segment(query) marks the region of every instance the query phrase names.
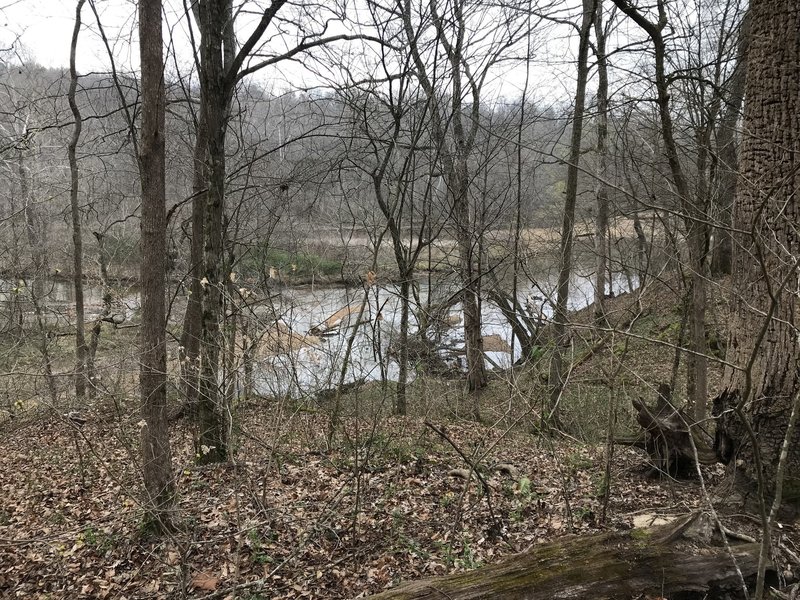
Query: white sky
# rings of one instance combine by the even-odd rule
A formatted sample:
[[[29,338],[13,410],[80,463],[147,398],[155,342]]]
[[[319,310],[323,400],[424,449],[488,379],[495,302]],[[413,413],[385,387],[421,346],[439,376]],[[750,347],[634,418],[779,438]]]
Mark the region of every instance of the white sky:
[[[69,49],[74,24],[76,3],[68,0],[0,0],[0,43],[5,51],[12,44],[21,58],[30,58],[47,67],[67,67],[69,63]],[[108,62],[106,51],[98,35],[94,16],[87,2],[83,7],[82,16],[84,28],[79,39],[78,68],[80,72],[105,69]],[[96,3],[110,40],[130,40],[136,28],[135,16],[136,4],[130,0],[113,1],[101,0]],[[129,68],[132,57],[130,43],[116,42],[117,58]]]
[[[76,0],[0,0],[0,48],[8,58],[8,49],[13,47],[12,56],[26,60],[31,59],[45,66],[55,68],[68,68],[70,42],[74,25]],[[136,0],[95,0],[107,37],[112,45],[118,69],[125,71],[138,70]],[[557,36],[550,35],[541,51],[541,55],[547,54],[549,65],[545,68],[540,64],[532,66],[530,90],[537,96],[568,98],[574,93],[573,56],[563,38],[571,33],[562,29]],[[95,17],[87,1],[82,10],[83,26],[78,44],[77,66],[79,73],[109,70],[108,55],[99,35]],[[172,25],[165,25],[165,39],[173,39],[180,70],[185,73],[191,71],[192,57],[183,11],[183,0],[165,0],[166,22]],[[289,63],[282,72],[273,71],[259,74],[258,79],[280,90],[287,89],[292,85],[309,86],[319,82],[307,73],[303,74],[295,63]],[[519,97],[524,79],[524,68],[518,67],[497,77],[490,84],[493,96]],[[171,63],[166,66],[173,73],[176,66]]]

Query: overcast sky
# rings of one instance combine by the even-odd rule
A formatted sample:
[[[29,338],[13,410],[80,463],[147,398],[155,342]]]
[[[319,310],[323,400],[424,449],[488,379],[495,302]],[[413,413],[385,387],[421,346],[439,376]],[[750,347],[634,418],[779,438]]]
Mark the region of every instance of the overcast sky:
[[[68,0],[0,0],[0,42],[4,50],[14,44],[14,49],[22,59],[32,59],[46,67],[67,67],[69,63],[69,49],[75,18],[76,3]],[[128,42],[135,31],[135,3],[129,0],[111,2],[103,1],[96,3],[110,40],[125,40],[125,42],[115,42],[117,57],[130,65],[131,46]],[[79,42],[78,71],[103,70],[108,63],[107,54],[96,31],[95,19],[87,2],[83,8],[82,19],[89,31],[83,31]]]
[[[0,46],[4,50],[3,57],[9,57],[9,51],[19,59],[32,60],[47,67],[68,68],[70,43],[75,17],[76,0],[0,0]],[[123,70],[138,70],[136,4],[134,0],[95,0],[105,32],[112,45],[118,67]],[[560,40],[561,35],[569,35],[568,31],[560,33],[553,42],[552,30],[550,39],[545,40],[548,47],[541,49],[540,58],[547,54],[548,68],[534,65],[531,81],[537,96],[568,97],[573,93],[571,81],[573,69],[569,45]],[[108,55],[99,35],[95,17],[87,1],[82,10],[83,27],[79,40],[77,65],[79,73],[109,70]],[[166,20],[171,30],[165,24],[165,38],[174,40],[175,58],[181,71],[185,73],[191,71],[192,57],[181,0],[165,0]],[[300,73],[296,64],[291,63],[280,71],[273,71],[259,74],[259,79],[281,89],[319,83],[312,75]],[[520,67],[513,72],[500,75],[490,84],[495,96],[515,97],[520,94],[525,71]],[[175,64],[167,64],[168,70],[174,72]]]

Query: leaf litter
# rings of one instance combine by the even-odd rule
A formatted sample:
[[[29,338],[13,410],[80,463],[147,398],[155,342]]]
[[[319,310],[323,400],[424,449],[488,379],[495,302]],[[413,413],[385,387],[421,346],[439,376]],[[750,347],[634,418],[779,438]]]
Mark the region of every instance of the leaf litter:
[[[467,570],[564,535],[630,528],[633,524],[698,507],[702,499],[696,483],[647,478],[644,454],[630,448],[616,448],[607,524],[599,523],[604,464],[603,447],[552,439],[465,422],[440,425],[473,465],[416,418],[382,418],[379,423],[348,419],[333,451],[324,449],[326,420],[319,415],[297,412],[277,430],[273,411],[254,406],[242,409],[235,464],[195,467],[191,431],[185,422],[173,429],[173,458],[178,491],[178,530],[155,540],[141,532],[140,479],[136,466],[136,421],[94,413],[80,430],[57,415],[6,424],[0,456],[0,595],[4,597],[47,598],[351,598],[377,593],[401,581]],[[716,467],[708,472],[712,480],[721,474]]]

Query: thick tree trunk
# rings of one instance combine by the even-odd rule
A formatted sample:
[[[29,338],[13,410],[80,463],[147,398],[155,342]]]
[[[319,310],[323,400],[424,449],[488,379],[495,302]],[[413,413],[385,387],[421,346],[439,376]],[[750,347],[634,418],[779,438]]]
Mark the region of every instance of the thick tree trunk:
[[[539,600],[622,599],[643,597],[647,594],[660,597],[741,598],[743,587],[736,566],[746,578],[752,576],[757,570],[759,545],[752,543],[731,546],[735,564],[724,547],[703,547],[702,552],[692,553],[683,537],[693,537],[689,547],[697,545],[697,537],[704,538],[709,532],[708,516],[701,514],[690,516],[665,526],[651,529],[637,529],[624,533],[607,533],[591,536],[574,537],[539,546],[498,563],[464,573],[410,583],[371,597],[376,600],[415,600],[448,598],[454,600],[499,599]]]
[[[800,388],[800,343],[797,326],[798,255],[800,251],[797,224],[800,217],[800,171],[797,166],[800,155],[800,5],[794,0],[754,0],[750,6],[751,39],[747,64],[746,100],[738,187],[734,212],[733,297],[726,362],[740,368],[727,368],[724,375],[724,390],[714,403],[718,415],[717,448],[724,460],[740,459],[743,471],[752,479],[760,482],[768,495],[775,490],[777,465],[793,401]],[[800,430],[796,430],[789,446],[784,495],[788,500],[800,501]]]
[[[165,175],[165,101],[163,72],[161,0],[140,0],[139,7],[140,50],[142,70],[142,123],[140,136],[139,159],[142,194],[141,243],[141,287],[142,309],[140,384],[142,413],[144,424],[141,430],[143,475],[147,496],[148,524],[159,531],[170,526],[175,491],[171,465],[171,456],[166,408],[166,341],[165,337],[166,311],[165,253],[166,249]]]

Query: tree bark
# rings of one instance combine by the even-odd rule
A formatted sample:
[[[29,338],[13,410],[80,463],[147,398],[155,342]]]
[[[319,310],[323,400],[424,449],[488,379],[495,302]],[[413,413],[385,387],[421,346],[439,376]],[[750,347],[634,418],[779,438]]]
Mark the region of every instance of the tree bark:
[[[142,122],[140,135],[139,158],[142,193],[141,242],[141,287],[142,309],[140,385],[143,423],[141,432],[143,473],[146,492],[147,522],[152,529],[161,530],[170,527],[175,492],[171,463],[171,455],[166,407],[166,376],[165,301],[166,293],[165,270],[166,237],[165,146],[165,99],[163,70],[161,0],[139,0],[139,14],[140,50],[142,77]]]
[[[68,157],[71,178],[70,191],[70,200],[72,223],[73,257],[73,279],[75,298],[76,339],[76,351],[75,384],[76,400],[84,402],[86,394],[86,358],[87,350],[85,341],[83,279],[83,254],[81,221],[78,197],[79,191],[79,175],[76,152],[82,129],[82,117],[76,101],[76,93],[78,78],[76,67],[76,54],[78,39],[81,27],[81,11],[85,0],[77,0],[76,13],[70,48],[70,83],[67,96],[69,105],[74,119],[73,133],[68,146]]]
[[[727,85],[728,97],[716,134],[717,160],[712,179],[716,182],[717,195],[716,200],[718,215],[717,220],[719,224],[715,231],[715,243],[712,249],[711,274],[730,274],[732,266],[732,218],[738,170],[738,152],[737,125],[740,117],[744,97],[749,39],[749,16],[744,16],[739,33],[736,65]]]
[[[228,458],[228,435],[229,411],[220,378],[220,361],[223,344],[221,325],[223,317],[223,294],[226,287],[223,263],[223,226],[226,166],[225,159],[225,132],[227,124],[227,108],[230,91],[225,84],[225,69],[223,61],[223,25],[226,21],[227,0],[204,0],[199,3],[200,24],[202,33],[201,50],[201,82],[203,101],[203,117],[207,134],[208,182],[204,220],[204,251],[203,258],[204,276],[202,302],[201,367],[199,389],[200,398],[198,403],[199,451],[200,463],[223,462]]]
[[[588,74],[588,62],[589,40],[595,9],[593,0],[584,0],[579,44],[577,81],[570,147],[561,235],[559,275],[553,327],[554,347],[549,376],[550,395],[545,426],[558,425],[558,404],[565,384],[564,361],[564,352],[570,342],[567,327],[568,313],[569,285],[573,267],[572,260],[575,209],[576,205],[580,155],[585,105],[585,97]]]
[[[112,292],[108,277],[108,253],[105,247],[105,234],[98,232],[93,232],[98,244],[98,260],[100,272],[100,278],[102,289],[103,310],[96,318],[91,331],[89,343],[87,347],[86,364],[87,379],[91,384],[89,388],[89,396],[93,398],[96,388],[95,380],[96,374],[95,361],[103,322],[107,320],[115,321],[112,312]]]
[[[595,228],[595,247],[596,259],[594,313],[595,322],[602,325],[606,323],[604,304],[607,283],[606,274],[608,258],[609,216],[609,207],[608,188],[606,181],[608,174],[608,76],[605,33],[603,19],[603,0],[596,0],[594,23],[598,77],[597,102],[597,139],[598,177],[596,197],[597,209]]]
[[[761,486],[763,494],[773,494],[776,482],[776,468],[794,397],[800,387],[800,344],[797,327],[798,254],[800,247],[796,224],[800,218],[800,171],[797,166],[800,155],[800,6],[793,0],[756,0],[750,4],[751,36],[747,66],[746,97],[739,180],[734,211],[733,296],[726,361],[739,368],[726,367],[722,392],[715,402],[715,414],[719,415],[716,446],[723,460],[739,459],[744,473]],[[797,502],[800,498],[800,431],[795,431],[791,441],[784,483],[784,498]]]
[[[185,400],[190,416],[196,418],[199,399],[199,371],[200,345],[202,333],[202,299],[204,291],[201,280],[205,273],[204,262],[204,232],[208,177],[207,148],[207,131],[204,116],[204,103],[201,92],[200,107],[196,125],[196,136],[193,157],[193,166],[190,267],[189,273],[190,285],[181,340],[181,370],[184,387]]]

